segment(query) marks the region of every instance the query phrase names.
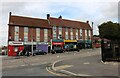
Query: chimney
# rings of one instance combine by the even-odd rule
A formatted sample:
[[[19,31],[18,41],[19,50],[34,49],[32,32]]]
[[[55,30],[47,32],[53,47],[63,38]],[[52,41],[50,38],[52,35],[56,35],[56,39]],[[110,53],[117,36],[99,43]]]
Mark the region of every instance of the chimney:
[[[50,17],[50,14],[47,14],[47,19],[51,18]]]
[[[87,21],[85,22],[89,24],[89,21]]]
[[[11,16],[12,12],[9,12],[9,16]]]
[[[9,23],[10,25],[10,21],[12,13],[13,12],[9,12]]]
[[[59,19],[62,19],[62,16],[60,14]]]

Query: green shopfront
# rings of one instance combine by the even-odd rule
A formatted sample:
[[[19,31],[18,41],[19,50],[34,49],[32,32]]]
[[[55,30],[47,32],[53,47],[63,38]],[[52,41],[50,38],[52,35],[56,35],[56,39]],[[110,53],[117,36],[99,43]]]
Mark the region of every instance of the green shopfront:
[[[90,40],[77,40],[78,46],[79,49],[92,48],[92,41]]]

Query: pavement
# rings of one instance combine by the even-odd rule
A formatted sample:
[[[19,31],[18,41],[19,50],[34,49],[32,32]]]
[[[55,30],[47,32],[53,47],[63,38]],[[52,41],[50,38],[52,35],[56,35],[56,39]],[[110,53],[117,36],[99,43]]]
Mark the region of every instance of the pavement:
[[[44,55],[30,56],[29,57],[25,56],[16,57],[10,56],[3,56],[2,59],[2,68],[4,69],[5,68],[9,68],[22,66],[35,65],[44,64],[49,61],[53,62],[58,60],[61,59],[70,59],[78,57],[81,55],[81,57],[87,56],[86,53],[87,52],[90,56],[89,52],[92,52],[94,50],[90,49],[84,49],[79,52],[68,52],[62,53],[52,54],[48,53],[47,55]],[[72,57],[73,55],[77,57]],[[93,54],[97,54],[95,53],[93,52]]]

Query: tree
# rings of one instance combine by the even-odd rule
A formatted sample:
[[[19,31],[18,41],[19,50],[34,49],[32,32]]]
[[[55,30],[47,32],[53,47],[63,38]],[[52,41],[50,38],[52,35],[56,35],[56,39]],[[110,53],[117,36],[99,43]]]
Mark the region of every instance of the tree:
[[[102,38],[106,38],[112,41],[112,49],[115,53],[115,50],[114,43],[117,42],[119,47],[119,53],[120,51],[120,24],[118,23],[114,23],[110,21],[109,21],[105,23],[101,23],[103,24],[99,25],[99,29],[100,37]]]
[[[101,24],[99,27],[99,31],[101,39],[102,38],[106,38],[112,40],[119,40],[120,38],[120,27],[118,23],[114,23],[110,21],[109,22]]]

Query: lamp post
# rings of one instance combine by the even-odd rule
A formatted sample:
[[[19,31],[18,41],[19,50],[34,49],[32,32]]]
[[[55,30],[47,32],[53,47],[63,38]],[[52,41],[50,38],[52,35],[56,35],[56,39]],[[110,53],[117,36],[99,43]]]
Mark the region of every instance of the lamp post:
[[[31,39],[32,46],[31,47],[32,55],[33,57],[33,29],[32,27]]]
[[[33,38],[32,41],[32,49],[31,47],[32,51],[31,49],[32,53],[32,57],[33,55]]]
[[[94,50],[93,38],[93,25],[94,23],[92,21],[92,47]]]

